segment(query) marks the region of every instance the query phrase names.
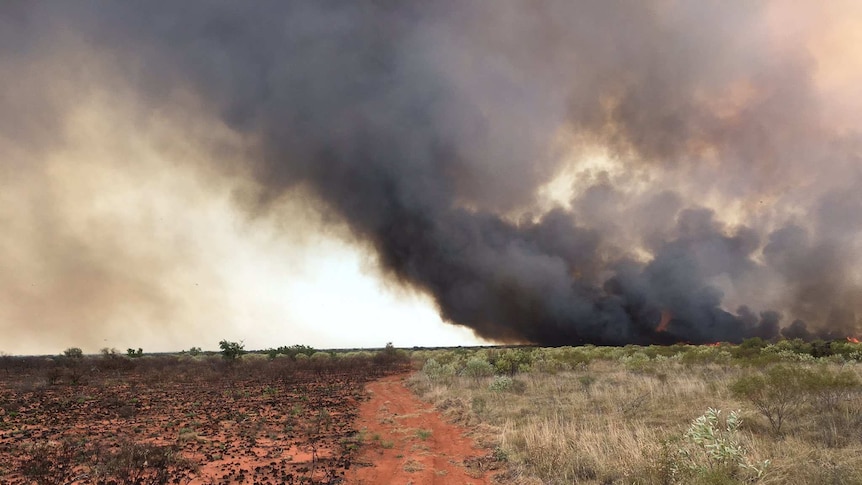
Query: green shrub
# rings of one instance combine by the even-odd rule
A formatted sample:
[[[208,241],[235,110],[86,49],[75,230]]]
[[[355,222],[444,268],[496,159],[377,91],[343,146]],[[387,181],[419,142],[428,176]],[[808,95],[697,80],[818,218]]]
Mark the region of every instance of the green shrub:
[[[596,347],[590,346],[579,347],[581,348],[568,347],[564,347],[553,349],[548,349],[548,353],[553,359],[564,363],[573,368],[578,367],[582,367],[588,365],[595,357],[590,351]]]
[[[459,356],[454,351],[448,350],[437,350],[439,351],[434,351],[433,356],[434,360],[444,365],[447,364],[455,364],[459,361]]]
[[[745,339],[741,342],[737,348],[742,349],[762,349],[768,346],[770,344],[763,339],[759,337],[754,337]]]
[[[798,366],[777,365],[767,369],[763,374],[752,374],[739,378],[731,384],[730,389],[735,396],[750,401],[761,415],[766,417],[775,433],[780,433],[782,426],[787,419],[793,416],[804,402],[806,397],[806,392],[812,379],[812,371]]]
[[[138,358],[142,356],[143,352],[142,348],[139,348],[136,350],[132,348],[128,348],[127,351],[127,356],[131,358]]]
[[[79,359],[83,358],[83,352],[81,348],[75,347],[71,347],[63,351],[63,356],[67,358],[74,359]]]
[[[495,376],[494,378],[487,388],[494,392],[507,392],[522,393],[526,391],[526,383],[520,380],[514,379],[509,376]]]
[[[623,357],[622,356],[621,361],[627,370],[634,372],[641,372],[646,371],[650,363],[650,359],[648,355],[642,352],[635,352],[631,354]]]
[[[823,341],[818,339],[810,343],[811,347],[811,355],[818,358],[833,355],[832,342]]]
[[[769,464],[769,460],[758,463],[750,463],[745,448],[739,443],[738,430],[742,422],[736,411],[730,413],[723,423],[721,419],[721,410],[709,408],[705,414],[693,420],[685,434],[681,445],[677,452],[678,458],[671,464],[671,476],[676,483],[692,483],[692,481],[710,483],[734,483],[739,481],[752,482],[762,477]]]
[[[553,358],[544,358],[539,360],[535,360],[531,366],[533,371],[551,374],[555,374],[572,369],[567,363]]]
[[[219,342],[219,346],[222,352],[222,355],[225,360],[229,362],[234,362],[240,358],[245,353],[244,346],[242,342],[234,342],[223,340]]]
[[[502,392],[510,390],[512,387],[514,382],[512,378],[508,376],[495,376],[491,383],[489,385],[489,390],[496,392]]]
[[[440,364],[436,359],[430,358],[423,364],[422,372],[427,378],[433,382],[447,382],[456,375],[456,370],[453,364]]]
[[[519,372],[528,372],[533,360],[531,353],[522,349],[507,349],[500,354],[496,360],[493,367],[498,373],[512,376]]]
[[[809,353],[800,353],[788,348],[788,346],[779,345],[780,343],[763,349],[761,355],[763,357],[774,357],[776,361],[785,362],[795,362],[793,363],[804,362],[812,363],[817,360]]]
[[[856,374],[850,370],[846,369],[836,372],[824,368],[809,374],[805,383],[805,390],[814,405],[821,411],[830,411],[836,409],[841,401],[848,399],[862,390],[862,384]]]
[[[680,362],[688,366],[714,363],[715,364],[729,364],[735,356],[731,352],[720,346],[688,346],[686,351],[676,354]]]
[[[468,359],[462,372],[464,376],[478,379],[490,376],[494,374],[494,367],[485,359],[477,357],[472,357]]]

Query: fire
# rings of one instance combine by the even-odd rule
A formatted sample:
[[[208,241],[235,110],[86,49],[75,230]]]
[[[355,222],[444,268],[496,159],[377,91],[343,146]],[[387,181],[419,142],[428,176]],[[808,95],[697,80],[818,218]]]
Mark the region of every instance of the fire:
[[[656,329],[657,332],[662,332],[666,331],[667,327],[669,324],[673,316],[671,312],[667,310],[661,310],[661,319]]]
[[[860,340],[854,337],[848,337],[846,338],[848,342],[856,344],[860,343]]]

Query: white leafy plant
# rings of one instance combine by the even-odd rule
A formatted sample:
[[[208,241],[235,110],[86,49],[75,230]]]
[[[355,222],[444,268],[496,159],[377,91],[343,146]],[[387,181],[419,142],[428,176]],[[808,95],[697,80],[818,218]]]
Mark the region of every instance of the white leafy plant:
[[[675,462],[672,470],[674,475],[678,476],[684,471],[697,474],[723,469],[734,474],[734,468],[751,481],[756,481],[762,477],[769,465],[769,460],[753,463],[749,461],[745,448],[739,443],[738,430],[742,422],[737,411],[731,411],[724,421],[724,426],[721,425],[721,409],[708,408],[705,414],[693,420],[684,436],[685,444],[677,452],[680,459]]]

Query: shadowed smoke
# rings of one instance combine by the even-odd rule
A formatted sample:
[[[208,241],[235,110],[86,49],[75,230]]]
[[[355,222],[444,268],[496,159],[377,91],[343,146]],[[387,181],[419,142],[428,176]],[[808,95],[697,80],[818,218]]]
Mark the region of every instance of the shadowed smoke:
[[[255,194],[237,202],[251,217],[273,211],[279,198],[299,187],[311,190],[320,205],[345,224],[358,243],[371,247],[385,276],[431,294],[444,318],[491,340],[559,345],[737,341],[753,335],[765,338],[857,335],[860,306],[859,232],[862,227],[859,135],[836,113],[839,96],[817,82],[825,61],[807,49],[829,19],[816,16],[787,36],[776,6],[766,2],[617,2],[601,0],[514,3],[416,2],[62,2],[50,6],[13,1],[0,6],[2,72],[17,83],[28,83],[20,68],[49,63],[67,52],[61,43],[70,37],[109,73],[111,83],[129,89],[146,109],[173,117],[193,97],[196,116],[218,119],[254,146],[249,149]],[[0,129],[31,153],[51,143],[52,117],[75,102],[37,95],[53,81],[42,78],[25,98],[0,97]],[[543,198],[542,193],[557,176],[566,180],[563,200]],[[0,173],[16,170],[14,156],[0,161]],[[665,329],[657,330],[663,311],[672,315]]]

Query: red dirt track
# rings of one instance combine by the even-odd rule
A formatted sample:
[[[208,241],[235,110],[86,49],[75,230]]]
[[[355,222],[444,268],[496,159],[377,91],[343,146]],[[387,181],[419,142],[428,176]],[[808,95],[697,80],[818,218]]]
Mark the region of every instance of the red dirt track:
[[[254,484],[340,484],[357,450],[355,422],[360,402],[367,399],[363,383],[386,372],[385,368],[375,368],[369,360],[343,363],[309,363],[303,367],[284,361],[254,361],[231,367],[216,359],[200,362],[159,359],[138,362],[91,358],[63,364],[63,377],[47,381],[60,364],[44,359],[10,359],[0,373],[0,484],[158,484],[213,485],[243,483]],[[72,385],[68,377],[74,369],[87,376]]]
[[[419,400],[404,385],[405,375],[394,375],[368,383],[366,387],[372,398],[360,406],[359,417],[354,427],[364,434],[365,448],[346,475],[347,483],[351,485],[394,484],[432,485],[457,484],[470,484],[477,485],[491,483],[482,471],[470,466],[470,462],[482,457],[485,453],[474,445],[473,441],[463,435],[463,430],[444,421],[432,406]]]
[[[488,484],[486,457],[459,428],[444,421],[430,404],[423,403],[404,386],[406,366],[363,360],[297,363],[287,360],[250,360],[231,367],[217,358],[194,360],[166,357],[131,361],[115,357],[72,360],[36,358],[4,359],[0,364],[0,483],[14,485],[47,484],[141,485],[304,484],[311,485],[428,484]]]

